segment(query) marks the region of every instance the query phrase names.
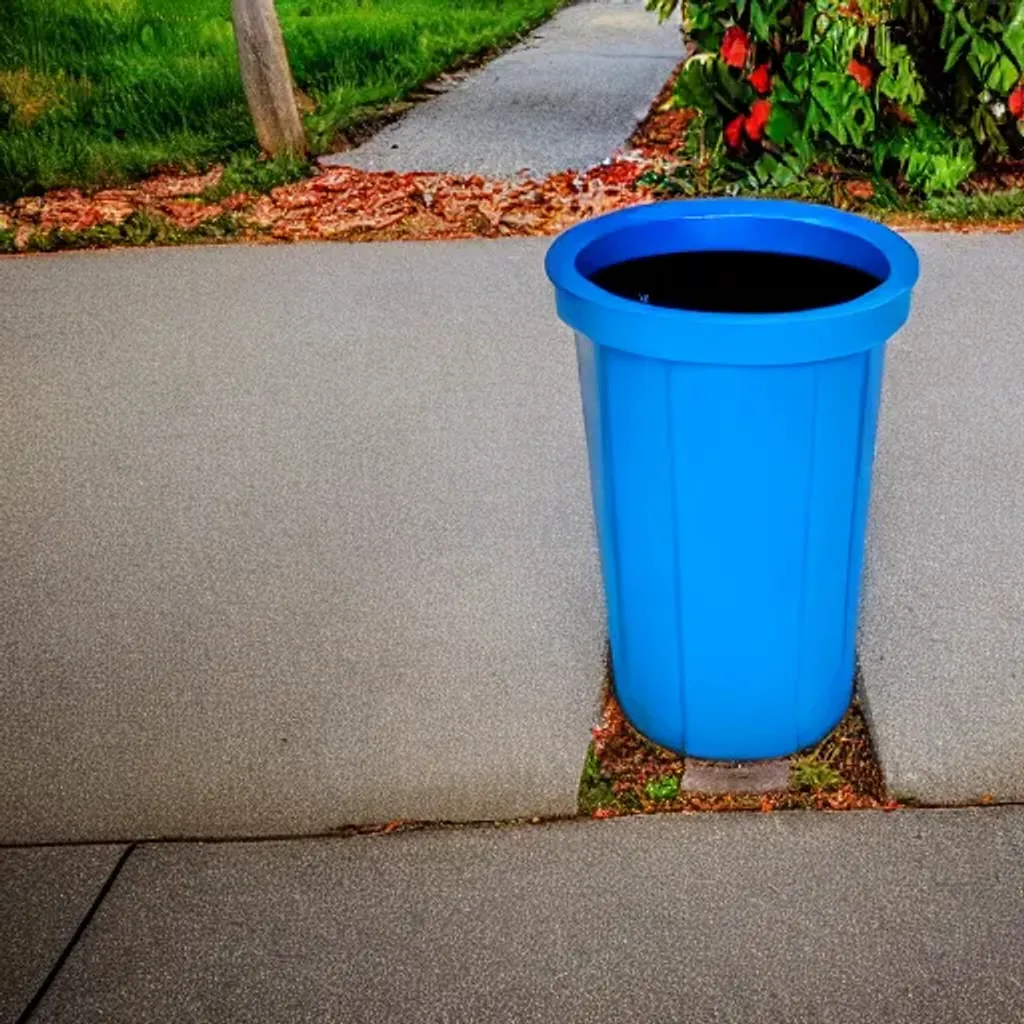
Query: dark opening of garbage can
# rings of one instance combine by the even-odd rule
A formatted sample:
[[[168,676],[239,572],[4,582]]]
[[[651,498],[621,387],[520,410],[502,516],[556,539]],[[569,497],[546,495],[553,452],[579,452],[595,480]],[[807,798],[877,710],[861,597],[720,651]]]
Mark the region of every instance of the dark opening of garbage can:
[[[787,313],[832,306],[854,300],[880,285],[881,279],[861,269],[822,258],[796,254],[742,250],[705,250],[664,253],[626,260],[596,269],[589,276],[590,281],[614,295],[656,306],[701,312],[736,313]]]

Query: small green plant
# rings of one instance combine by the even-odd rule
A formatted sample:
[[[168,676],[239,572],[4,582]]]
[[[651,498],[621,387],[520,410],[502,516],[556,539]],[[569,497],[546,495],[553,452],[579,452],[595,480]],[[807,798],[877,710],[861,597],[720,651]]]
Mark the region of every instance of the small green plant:
[[[839,772],[826,763],[812,755],[796,760],[791,767],[791,785],[796,789],[801,791],[822,792],[838,789],[843,783],[843,779]]]
[[[226,165],[219,183],[203,191],[202,198],[208,201],[216,201],[238,193],[265,194],[280,186],[308,177],[311,172],[311,164],[306,160],[287,154],[274,159],[267,159],[254,152],[234,153]]]
[[[580,813],[590,815],[599,810],[613,810],[618,805],[611,781],[603,775],[599,759],[593,743],[589,746],[585,759],[578,795],[578,806]]]
[[[680,778],[676,775],[662,775],[647,781],[645,788],[645,792],[649,799],[660,802],[674,800],[680,793]]]

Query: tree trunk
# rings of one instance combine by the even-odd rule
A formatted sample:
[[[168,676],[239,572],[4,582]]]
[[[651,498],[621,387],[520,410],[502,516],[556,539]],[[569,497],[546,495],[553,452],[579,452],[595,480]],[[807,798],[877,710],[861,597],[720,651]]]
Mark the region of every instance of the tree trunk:
[[[244,89],[260,145],[271,156],[287,153],[302,155],[306,153],[306,142],[285,47],[273,0],[232,0],[232,11]]]

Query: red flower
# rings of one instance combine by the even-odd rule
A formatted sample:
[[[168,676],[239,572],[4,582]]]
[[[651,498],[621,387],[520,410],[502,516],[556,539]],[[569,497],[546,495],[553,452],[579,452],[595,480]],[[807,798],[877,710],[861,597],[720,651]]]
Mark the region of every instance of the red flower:
[[[724,135],[727,145],[731,148],[735,149],[739,147],[741,143],[745,119],[743,115],[738,115],[726,125],[724,129]]]
[[[721,49],[721,55],[726,64],[732,67],[739,68],[746,64],[750,50],[750,39],[742,28],[734,25],[727,29],[724,36]]]
[[[1007,106],[1011,114],[1019,120],[1024,119],[1024,82],[1022,82],[1008,95]]]
[[[751,141],[760,141],[772,110],[772,105],[770,101],[763,99],[758,99],[752,105],[750,113],[744,120],[744,130]]]
[[[749,77],[749,81],[754,89],[761,95],[767,94],[771,89],[770,65],[766,63],[760,65],[753,71]]]
[[[871,87],[873,79],[873,72],[869,67],[855,59],[851,59],[847,67],[848,72],[858,83],[865,91]]]

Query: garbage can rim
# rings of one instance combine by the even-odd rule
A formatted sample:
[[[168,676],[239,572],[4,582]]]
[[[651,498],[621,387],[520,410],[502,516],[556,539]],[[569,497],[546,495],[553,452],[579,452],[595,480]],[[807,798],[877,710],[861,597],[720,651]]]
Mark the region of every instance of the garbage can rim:
[[[912,245],[887,226],[846,211],[797,201],[738,198],[707,198],[663,201],[625,209],[583,222],[560,235],[549,248],[544,267],[557,292],[560,315],[576,329],[593,337],[596,329],[607,336],[593,338],[611,346],[645,355],[659,355],[669,335],[692,342],[692,355],[700,361],[708,361],[700,343],[715,334],[715,347],[724,362],[762,362],[743,349],[754,333],[770,324],[791,330],[795,346],[809,331],[820,337],[842,323],[873,321],[890,311],[902,323],[920,268]],[[873,250],[888,269],[877,287],[847,302],[784,313],[707,312],[648,305],[613,294],[591,281],[577,264],[592,246],[625,231],[634,239],[636,229],[651,228],[651,254],[667,251],[657,243],[659,227],[721,222],[722,245],[697,245],[690,251],[739,248],[769,253],[775,251],[801,252],[800,246],[778,247],[786,235],[761,235],[759,245],[737,244],[730,227],[749,220],[788,223],[804,232],[845,235],[859,252]],[[842,331],[853,351],[883,342],[890,332],[861,332],[854,342],[852,332]],[[830,357],[827,345],[808,359]],[[829,258],[844,263],[842,247]],[[637,329],[622,331],[627,318]],[[622,259],[644,254],[633,251]],[[683,352],[671,357],[687,358]],[[606,322],[609,331],[599,330]]]

